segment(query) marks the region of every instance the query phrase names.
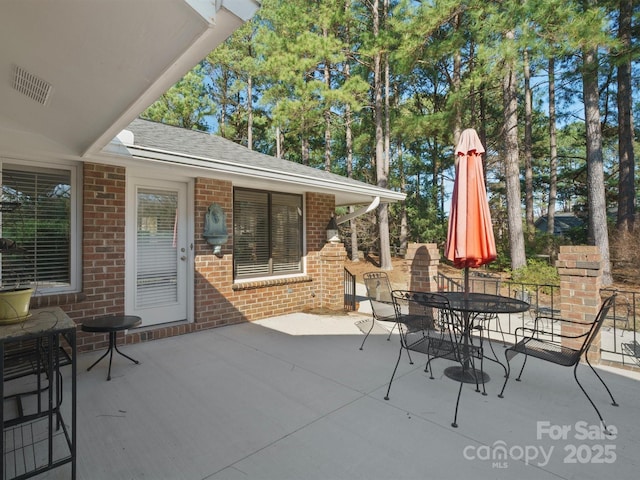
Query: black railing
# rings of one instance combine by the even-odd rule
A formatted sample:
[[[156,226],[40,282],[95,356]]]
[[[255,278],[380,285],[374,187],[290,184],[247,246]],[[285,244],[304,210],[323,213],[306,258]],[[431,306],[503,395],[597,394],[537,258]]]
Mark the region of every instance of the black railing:
[[[640,367],[640,347],[637,329],[637,316],[640,298],[640,293],[610,289],[601,289],[601,296],[606,297],[617,292],[616,299],[602,328],[601,339],[601,359],[616,362],[627,366]]]
[[[549,285],[527,284],[502,280],[498,275],[475,271],[470,271],[468,283],[471,291],[506,296],[526,301],[532,306],[529,311],[517,314],[501,314],[498,319],[487,323],[483,328],[489,332],[492,338],[502,339],[503,334],[506,341],[515,342],[514,332],[517,327],[532,326],[536,316],[541,315],[548,317],[559,316],[559,285]],[[462,291],[464,287],[464,277],[449,277],[439,272],[435,278],[439,291]]]
[[[344,311],[356,311],[356,277],[346,268],[344,268]]]
[[[446,292],[447,291],[462,291],[463,287],[463,280],[457,278],[455,279],[438,272],[434,279],[436,282],[438,291]]]
[[[536,316],[547,317],[545,328],[554,333],[558,328],[552,318],[560,317],[560,285],[524,283],[501,280],[497,276],[474,271],[468,280],[472,291],[504,295],[523,300],[531,305],[530,310],[519,314],[500,315],[500,323],[490,322],[486,328],[495,339],[500,338],[503,333],[507,340],[513,342],[515,329],[519,327],[532,326]],[[601,289],[601,297],[606,298],[616,291],[617,295],[614,304],[601,330],[601,359],[634,367],[640,367],[640,342],[637,319],[640,312],[640,292],[624,291],[609,289]],[[439,272],[434,278],[438,291],[462,291],[464,287],[464,280],[463,276],[450,277]],[[354,311],[356,306],[355,283],[355,276],[345,268],[344,281],[345,288],[344,307],[346,311]]]
[[[601,331],[601,359],[629,366],[640,367],[640,342],[637,319],[640,308],[640,292],[624,291],[609,289],[601,289],[601,297],[606,298],[616,292],[617,296]],[[513,333],[517,327],[531,325],[537,316],[547,317],[545,328],[554,334],[559,332],[553,318],[560,316],[560,294],[559,285],[546,285],[501,281],[498,291],[502,295],[517,298],[531,304],[530,310],[521,314],[502,316],[500,326],[508,340],[514,341]],[[464,281],[462,277],[449,277],[439,273],[435,279],[440,291],[459,291],[463,289]],[[495,293],[495,278],[482,278],[481,274],[469,279],[473,291]],[[489,324],[488,330],[495,335],[500,334],[496,324]]]

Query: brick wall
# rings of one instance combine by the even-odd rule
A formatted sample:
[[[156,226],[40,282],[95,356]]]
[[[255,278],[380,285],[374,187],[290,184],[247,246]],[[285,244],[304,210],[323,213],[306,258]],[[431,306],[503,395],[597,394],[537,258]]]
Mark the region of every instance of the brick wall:
[[[408,245],[405,261],[409,274],[410,279],[408,289],[416,291],[433,292],[437,292],[437,284],[435,278],[437,276],[440,259],[440,255],[437,244],[432,244],[412,243]]]
[[[334,196],[310,193],[306,195],[306,223],[307,242],[306,275],[290,279],[279,279],[233,284],[232,268],[233,218],[232,214],[233,196],[232,183],[220,180],[199,178],[195,182],[194,195],[195,227],[194,242],[195,271],[194,286],[194,322],[157,326],[133,330],[126,336],[127,344],[167,337],[240,322],[323,307],[335,309],[342,308],[342,270],[346,253],[342,244],[326,246],[326,226],[335,207]],[[122,167],[85,163],[83,177],[83,203],[82,288],[81,293],[33,297],[32,309],[58,305],[80,325],[83,319],[103,315],[124,313],[125,249],[125,214],[126,170]],[[222,256],[213,255],[213,247],[202,237],[205,215],[211,202],[219,204],[225,212],[229,240],[222,248]],[[103,334],[92,334],[78,331],[78,350],[83,351],[105,348],[109,338]],[[326,282],[321,281],[324,274],[330,279]]]
[[[602,259],[598,247],[592,246],[561,246],[556,264],[560,278],[561,317],[570,320],[575,320],[585,322],[592,322],[596,317],[601,305],[600,291],[602,283]],[[597,363],[600,359],[600,333],[597,334],[589,350],[589,359]],[[579,335],[588,329],[584,327],[563,325],[562,333],[569,335]],[[584,342],[567,339],[566,345],[573,348],[578,348]]]
[[[320,278],[320,302],[322,307],[329,310],[339,310],[344,308],[344,265],[347,255],[345,248],[343,243],[326,243],[320,252],[321,273]]]
[[[195,318],[195,327],[199,329],[208,328],[237,322],[242,319],[241,311],[234,308],[231,302],[233,295],[231,288],[233,282],[232,269],[233,223],[232,209],[233,205],[232,184],[226,181],[197,178],[195,184],[194,194],[195,230],[194,242],[195,254],[194,310]],[[213,246],[207,243],[201,234],[204,230],[204,221],[208,208],[213,203],[218,203],[226,214],[226,225],[229,236],[227,243],[222,246],[222,257],[214,256],[213,251]]]

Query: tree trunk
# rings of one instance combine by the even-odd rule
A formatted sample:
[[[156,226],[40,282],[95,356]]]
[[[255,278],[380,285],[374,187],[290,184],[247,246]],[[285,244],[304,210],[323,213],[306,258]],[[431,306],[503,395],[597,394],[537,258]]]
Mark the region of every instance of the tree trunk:
[[[352,122],[352,114],[350,105],[347,103],[345,106],[345,138],[347,161],[347,174],[348,178],[353,178],[353,155]],[[351,236],[351,260],[357,262],[360,260],[359,255],[357,229],[357,219],[353,218],[350,222]],[[345,74],[348,78],[349,72],[349,66],[345,65]],[[350,205],[349,212],[352,213],[356,210],[354,207]]]
[[[276,133],[275,131],[276,139],[276,158],[282,158],[281,136],[281,133],[279,125],[276,125]]]
[[[352,114],[350,105],[347,103],[345,106],[345,137],[346,157],[347,174],[348,178],[353,178],[353,150],[352,127]],[[351,239],[351,260],[357,262],[360,260],[358,246],[357,225],[357,221],[355,218],[350,221]],[[350,68],[347,63],[345,66],[345,75],[347,79],[350,74]],[[349,208],[349,213],[353,213],[355,209],[352,205]]]
[[[383,188],[387,188],[388,180],[388,169],[385,169],[384,134],[383,129],[384,121],[382,92],[383,94],[382,70],[383,54],[379,47],[374,54],[374,104],[375,146],[377,185]],[[385,270],[391,270],[392,268],[390,249],[388,205],[382,202],[378,208],[380,269]],[[373,21],[373,29],[374,37],[378,40],[381,20],[378,5],[378,1],[374,1],[372,5]]]
[[[401,202],[400,223],[399,248],[401,252],[407,252],[409,231],[408,228],[408,221],[405,202]],[[406,192],[406,179],[404,171],[402,146],[400,146],[398,154],[398,165],[401,192]]]
[[[456,99],[454,106],[453,145],[457,145],[462,129],[462,113],[460,105],[459,96],[461,85],[461,54],[459,50],[456,50],[454,54],[452,81],[453,92]],[[459,32],[462,14],[456,14],[454,21],[455,30],[457,34]]]
[[[247,146],[249,150],[253,150],[253,114],[252,101],[253,95],[252,82],[252,78],[249,74],[247,81]]]
[[[530,84],[530,68],[528,51],[524,50],[524,74],[525,112],[524,141],[525,169],[525,206],[526,228],[527,239],[529,243],[533,243],[535,235],[534,215],[533,194],[532,146],[532,92]]]
[[[302,164],[307,166],[309,165],[310,151],[310,146],[308,137],[305,134],[301,140],[301,150]]]
[[[635,172],[633,134],[631,69],[630,53],[631,45],[631,31],[633,4],[633,0],[620,0],[620,9],[618,37],[622,45],[622,58],[617,68],[617,78],[618,88],[617,95],[618,117],[619,178],[617,229],[623,232],[633,232],[635,215]]]
[[[517,107],[516,73],[512,62],[504,66],[506,71],[503,81],[504,133],[504,152],[508,224],[509,230],[509,239],[511,259],[511,266],[513,270],[526,266],[526,261],[521,211],[521,198],[519,168],[518,135],[517,126],[518,122]],[[513,42],[515,35],[513,31],[507,31],[506,36],[507,41]]]
[[[325,135],[324,133],[325,141],[325,171],[330,172],[331,170],[331,115],[330,106],[326,105],[324,113],[325,127]],[[325,85],[328,93],[331,89],[331,78],[330,63],[328,59],[325,59],[324,64],[323,73]],[[323,36],[328,38],[328,31],[326,27],[323,30]]]
[[[352,112],[350,102],[345,102],[345,140],[346,158],[347,178],[353,178],[353,145],[352,122]],[[353,218],[350,222],[351,246],[351,260],[354,262],[359,262],[359,245],[357,233],[357,219]],[[344,64],[343,71],[346,82],[351,78],[350,68],[350,60],[348,57]],[[349,25],[345,25],[345,39],[348,46],[350,43],[350,34]],[[345,0],[345,14],[348,14],[351,7],[351,0]],[[349,206],[349,213],[353,213],[356,209],[352,206]]]
[[[555,214],[557,195],[557,166],[558,162],[557,153],[557,140],[556,121],[555,98],[555,62],[554,58],[549,58],[549,88],[549,129],[550,151],[549,180],[549,193],[547,213],[547,233],[553,236],[555,227]]]
[[[599,106],[598,73],[597,47],[583,52],[583,93],[585,113],[587,153],[587,195],[589,219],[589,242],[599,248],[602,258],[603,270],[602,285],[607,286],[612,284],[610,264],[604,180],[602,141]]]

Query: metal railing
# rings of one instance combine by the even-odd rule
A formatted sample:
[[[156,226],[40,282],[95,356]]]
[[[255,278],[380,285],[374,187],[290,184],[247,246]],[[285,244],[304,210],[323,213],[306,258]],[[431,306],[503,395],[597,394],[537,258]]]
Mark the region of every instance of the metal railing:
[[[552,319],[560,316],[560,292],[559,285],[525,283],[500,280],[494,275],[475,272],[469,283],[473,291],[503,295],[523,300],[531,305],[529,311],[517,314],[502,314],[496,321],[490,322],[485,328],[493,339],[501,339],[503,334],[507,341],[515,342],[514,332],[517,327],[533,326],[534,319],[539,316],[548,317],[546,328],[552,332],[558,328]],[[640,312],[640,292],[626,291],[611,289],[601,289],[601,297],[606,298],[616,291],[617,295],[614,304],[601,330],[601,360],[619,363],[627,366],[640,367],[640,336],[638,332],[638,316]],[[344,268],[344,311],[356,311],[356,276]],[[462,291],[464,284],[463,276],[451,277],[439,272],[434,278],[439,291]]]
[[[347,268],[344,268],[344,311],[356,311],[356,276],[350,272]]]
[[[601,330],[601,360],[619,363],[626,366],[640,367],[640,336],[638,332],[638,314],[640,314],[640,292],[626,291],[605,288],[601,290],[601,297],[606,298],[616,292],[617,296],[608,316]],[[558,328],[552,319],[560,316],[560,292],[559,285],[548,284],[544,285],[523,283],[508,281],[501,281],[498,291],[501,295],[517,298],[531,304],[530,311],[515,315],[501,315],[500,324],[490,322],[488,330],[493,338],[499,338],[500,327],[509,341],[514,341],[513,333],[517,327],[531,326],[537,316],[549,317],[546,329],[552,332]],[[440,291],[462,291],[464,281],[462,277],[450,277],[440,273],[434,278]],[[495,278],[476,276],[470,282],[474,291],[489,293],[495,293]],[[483,288],[483,282],[487,282]]]
[[[601,359],[616,362],[627,366],[640,367],[640,349],[637,320],[640,297],[640,293],[605,288],[601,290],[601,295],[605,297],[617,292],[615,301],[606,320],[602,327],[601,340]]]
[[[559,316],[559,285],[548,285],[528,284],[503,280],[498,276],[482,272],[470,272],[469,284],[471,291],[506,296],[526,301],[532,306],[528,311],[516,314],[502,314],[484,325],[484,329],[492,339],[503,339],[514,344],[515,340],[514,331],[519,327],[532,327],[536,316],[541,315],[549,317]],[[439,291],[461,291],[464,287],[464,277],[449,277],[439,272],[435,278]]]

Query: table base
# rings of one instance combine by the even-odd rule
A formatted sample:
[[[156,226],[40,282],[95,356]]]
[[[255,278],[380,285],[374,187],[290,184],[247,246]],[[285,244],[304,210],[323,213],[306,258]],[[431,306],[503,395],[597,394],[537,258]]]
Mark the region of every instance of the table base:
[[[114,332],[109,332],[109,344],[108,348],[104,354],[94,362],[91,366],[86,369],[89,371],[98,363],[109,354],[109,363],[108,370],[107,381],[111,381],[111,370],[113,355],[114,350],[119,354],[124,357],[136,364],[139,364],[140,362],[127,355],[123,353],[117,348],[116,337],[117,332],[113,331]]]
[[[449,378],[463,383],[478,384],[486,383],[490,381],[490,378],[488,374],[480,370],[471,367],[453,366],[445,369],[444,374]]]

